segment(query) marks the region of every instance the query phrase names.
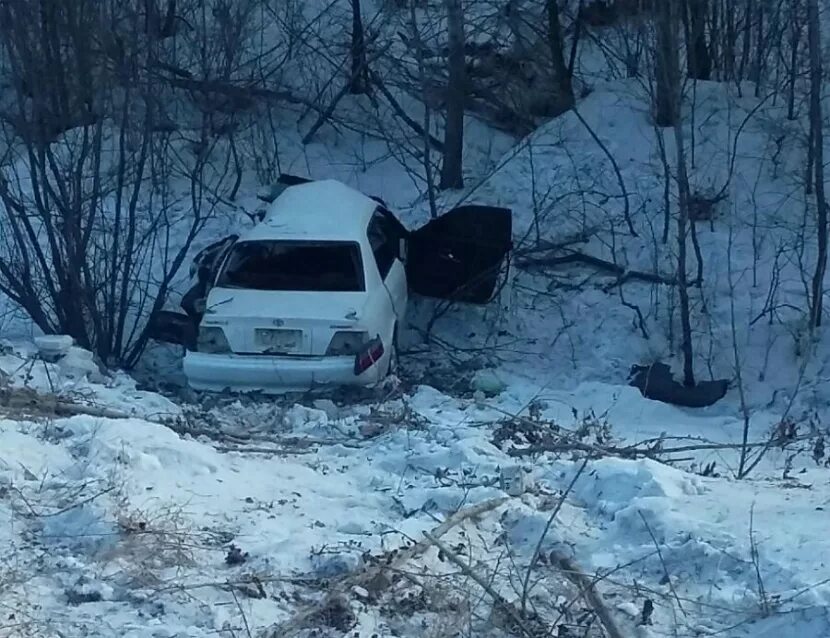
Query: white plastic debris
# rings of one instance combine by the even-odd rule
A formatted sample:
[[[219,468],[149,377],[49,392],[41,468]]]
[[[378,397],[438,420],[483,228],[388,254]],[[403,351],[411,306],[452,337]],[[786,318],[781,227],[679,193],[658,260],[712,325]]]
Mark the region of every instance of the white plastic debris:
[[[510,496],[517,497],[522,495],[526,490],[526,474],[520,466],[510,466],[501,468],[500,479],[500,488]]]

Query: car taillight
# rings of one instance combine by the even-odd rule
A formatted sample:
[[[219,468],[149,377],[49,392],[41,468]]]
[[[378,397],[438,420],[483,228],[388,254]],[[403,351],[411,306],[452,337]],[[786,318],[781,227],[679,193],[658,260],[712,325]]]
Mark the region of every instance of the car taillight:
[[[365,345],[359,353],[355,357],[354,371],[355,375],[360,375],[377,363],[384,354],[385,350],[382,341],[379,336]]]
[[[350,356],[358,354],[364,346],[369,340],[369,336],[367,332],[351,331],[339,331],[334,334],[326,351],[326,356]]]
[[[218,327],[200,327],[198,336],[197,347],[197,351],[212,354],[225,354],[231,352],[230,346],[223,330]]]

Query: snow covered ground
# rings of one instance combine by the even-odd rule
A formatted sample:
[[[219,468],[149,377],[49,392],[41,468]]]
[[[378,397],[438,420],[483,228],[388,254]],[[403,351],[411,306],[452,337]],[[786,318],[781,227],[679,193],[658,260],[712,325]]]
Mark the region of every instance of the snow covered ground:
[[[0,439],[0,636],[149,636],[394,635],[499,635],[498,606],[472,579],[476,576],[518,609],[526,591],[526,605],[553,635],[602,635],[575,587],[555,567],[552,556],[566,556],[592,577],[624,636],[762,636],[819,638],[830,632],[830,541],[825,534],[830,498],[827,473],[809,455],[771,449],[747,481],[731,478],[738,451],[725,449],[662,454],[661,459],[685,457],[672,465],[610,452],[584,462],[586,448],[612,450],[670,428],[728,443],[735,425],[729,418],[698,416],[645,400],[634,390],[595,383],[570,392],[531,393],[516,385],[492,397],[455,398],[424,385],[378,401],[336,405],[328,400],[278,404],[227,398],[211,406],[175,405],[155,394],[138,392],[124,377],[90,379],[79,370],[31,360],[19,350],[0,356],[0,368],[14,373],[10,387],[52,392],[92,410],[115,410],[108,416],[59,416],[53,402],[1,402]],[[418,546],[412,557],[394,554],[440,529],[442,522],[492,499],[494,507],[449,529],[437,545]],[[653,606],[648,625],[639,625],[647,599]],[[469,569],[461,571],[444,553],[447,549]],[[520,490],[503,482],[520,475]],[[384,576],[359,581],[364,573]],[[702,471],[713,460],[715,471]]]
[[[15,338],[0,355],[0,636],[174,637],[320,635],[385,636],[522,635],[494,600],[493,591],[515,608],[526,604],[553,636],[601,635],[589,604],[555,563],[565,555],[593,579],[624,636],[694,636],[820,638],[830,635],[830,540],[826,535],[830,488],[827,465],[827,337],[808,342],[799,309],[806,303],[797,260],[808,260],[812,238],[796,176],[803,158],[801,124],[785,120],[781,104],[752,97],[753,89],[699,82],[689,102],[696,114],[685,130],[693,150],[692,185],[703,194],[725,193],[714,221],[698,224],[705,284],[693,296],[698,375],[734,379],[740,361],[749,415],[750,454],[764,454],[747,479],[736,480],[745,423],[736,386],[712,408],[692,411],[647,401],[625,383],[630,365],[659,358],[677,366],[676,300],[670,287],[633,282],[615,287],[615,277],[583,267],[513,268],[500,301],[483,308],[449,308],[424,300],[413,302],[402,386],[349,400],[301,398],[262,402],[249,398],[165,396],[144,389],[176,386],[178,351],[158,347],[147,356],[138,379],[97,374],[82,354],[55,366],[38,361],[23,340],[33,328],[0,301],[0,337]],[[519,143],[471,118],[466,132],[466,190],[439,196],[440,211],[465,200],[513,208],[519,252],[537,241],[560,243],[588,235],[573,248],[632,269],[672,275],[673,247],[662,243],[663,169],[642,86],[583,68],[590,85],[577,110],[549,123]],[[412,162],[391,153],[389,140],[325,127],[305,146],[293,112],[279,120],[281,171],[337,179],[383,197],[413,225],[427,218],[428,206]],[[257,176],[246,173],[239,200],[193,246],[198,250],[256,209]],[[492,507],[451,527],[436,545],[425,536],[482,502]],[[489,398],[475,392],[476,375],[494,375],[501,390]],[[355,119],[365,115],[364,103],[343,102]],[[519,475],[525,490],[506,489],[503,478]],[[624,194],[637,236],[626,232]],[[609,152],[627,187],[623,194]]]

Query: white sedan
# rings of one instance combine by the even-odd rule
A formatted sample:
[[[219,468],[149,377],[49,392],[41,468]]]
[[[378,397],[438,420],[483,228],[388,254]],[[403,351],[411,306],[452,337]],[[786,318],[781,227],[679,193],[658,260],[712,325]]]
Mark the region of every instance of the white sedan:
[[[512,215],[508,209],[479,206],[460,206],[415,231],[408,231],[381,201],[333,180],[313,181],[283,175],[281,192],[273,199],[260,222],[240,236],[233,235],[206,248],[196,257],[192,271],[198,281],[181,303],[187,314],[163,312],[150,319],[149,337],[185,345],[184,371],[191,387],[197,390],[282,392],[334,385],[372,385],[395,369],[398,331],[403,324],[410,290],[423,295],[482,304],[492,299],[504,259],[511,247]]]

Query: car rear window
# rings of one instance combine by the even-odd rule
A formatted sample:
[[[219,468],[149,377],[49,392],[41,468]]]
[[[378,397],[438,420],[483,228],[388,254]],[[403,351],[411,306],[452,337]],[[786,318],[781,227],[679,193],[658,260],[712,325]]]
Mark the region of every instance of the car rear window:
[[[239,243],[232,249],[216,284],[218,287],[278,291],[363,292],[365,288],[359,244],[352,242],[270,241],[248,241]]]

